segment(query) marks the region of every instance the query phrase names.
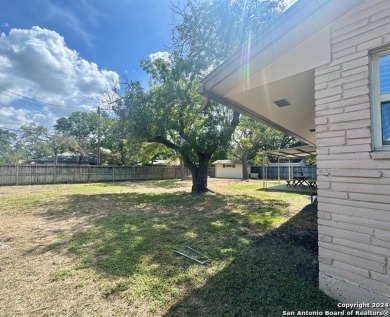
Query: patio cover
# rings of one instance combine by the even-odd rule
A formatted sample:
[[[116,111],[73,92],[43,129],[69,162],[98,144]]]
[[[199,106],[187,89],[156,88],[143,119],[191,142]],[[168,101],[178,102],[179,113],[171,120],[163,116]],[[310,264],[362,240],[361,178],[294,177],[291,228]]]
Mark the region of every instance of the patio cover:
[[[360,4],[364,0],[299,0],[295,4],[278,17],[270,26],[263,30],[259,37],[245,45],[226,61],[207,76],[201,83],[199,92],[218,102],[261,121],[273,127],[297,138],[311,145],[316,145],[315,130],[315,83],[314,74],[315,68],[327,64],[331,61],[330,44],[330,29],[331,23],[346,14],[353,8]],[[279,106],[275,103],[281,104],[286,106]]]
[[[263,171],[262,175],[263,183],[263,187],[266,188],[268,187],[267,182],[268,182],[267,171],[268,168],[266,162],[266,158],[269,156],[277,157],[279,162],[280,158],[287,158],[289,161],[289,179],[293,178],[290,162],[291,159],[302,158],[307,157],[312,155],[316,155],[316,146],[299,146],[298,147],[282,149],[264,152],[263,161]],[[278,180],[280,185],[280,168],[278,164]]]
[[[302,158],[313,155],[316,155],[316,147],[312,146],[298,146],[300,147],[289,148],[270,151],[265,152],[266,155],[270,156],[287,158],[288,159]]]

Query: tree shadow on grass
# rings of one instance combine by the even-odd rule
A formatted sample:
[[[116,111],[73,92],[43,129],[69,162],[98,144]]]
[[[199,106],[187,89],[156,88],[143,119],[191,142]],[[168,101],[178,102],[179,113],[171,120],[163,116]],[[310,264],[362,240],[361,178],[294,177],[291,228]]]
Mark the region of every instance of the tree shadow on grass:
[[[316,209],[313,205],[307,205],[302,211],[276,230],[256,239],[250,246],[237,255],[232,263],[222,271],[208,280],[204,286],[194,291],[171,308],[164,316],[282,316],[283,312],[314,311],[337,311],[337,302],[329,298],[318,289],[318,261]]]
[[[122,193],[124,194],[73,195],[65,205],[53,206],[42,216],[52,222],[60,222],[75,218],[83,218],[88,224],[88,230],[80,230],[80,220],[71,231],[56,232],[61,236],[61,240],[49,245],[42,251],[60,250],[75,254],[80,260],[78,267],[89,267],[110,275],[128,277],[138,271],[140,265],[145,261],[151,264],[164,265],[164,269],[159,275],[170,274],[170,268],[184,270],[194,263],[178,258],[171,250],[187,245],[202,249],[216,260],[223,260],[228,253],[231,258],[249,243],[250,233],[258,233],[274,225],[272,219],[285,216],[286,203],[275,201],[259,201],[248,198],[227,199],[222,195],[210,195],[196,196],[185,193],[165,194],[156,194]],[[245,212],[236,211],[237,204],[246,204]],[[182,267],[178,268],[178,261]]]
[[[197,196],[184,193],[160,194],[120,193],[122,194],[72,195],[64,205],[50,207],[43,217],[50,221],[64,221],[76,219],[78,224],[73,230],[64,231],[60,240],[47,246],[42,252],[63,252],[75,257],[74,269],[91,269],[109,280],[118,280],[105,288],[104,292],[106,296],[120,293],[122,297],[143,298],[147,301],[156,301],[163,306],[181,299],[170,308],[166,316],[280,316],[283,310],[291,310],[333,307],[334,302],[317,290],[317,239],[316,212],[309,206],[276,230],[272,229],[288,215],[286,202],[275,200],[262,201],[248,197],[236,197],[213,194]],[[171,251],[187,244],[201,251],[213,260],[210,265],[201,266]],[[80,218],[89,224],[80,229]],[[221,271],[220,266],[226,266]]]

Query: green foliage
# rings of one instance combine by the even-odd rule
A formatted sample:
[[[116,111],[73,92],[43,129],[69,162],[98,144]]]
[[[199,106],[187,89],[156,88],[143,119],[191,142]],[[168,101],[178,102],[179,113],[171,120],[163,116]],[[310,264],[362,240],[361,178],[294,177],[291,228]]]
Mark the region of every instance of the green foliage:
[[[236,145],[236,150],[238,153],[245,148],[249,150],[251,160],[259,152],[267,151],[297,146],[303,143],[284,133],[274,129],[258,121],[246,116],[242,116],[240,123],[235,132],[234,137],[234,142]]]
[[[153,160],[159,159],[168,160],[174,161],[177,157],[177,153],[163,144],[154,142],[144,142],[141,146],[139,154],[140,162],[144,165],[149,165],[153,164]]]
[[[16,163],[21,159],[26,159],[36,158],[53,155],[55,164],[56,164],[58,154],[68,150],[78,151],[78,143],[74,137],[60,133],[50,134],[47,128],[36,124],[29,124],[21,127],[22,133],[21,137],[15,141],[15,145],[12,147],[12,151],[8,152],[8,161]]]
[[[33,123],[31,124],[25,125],[21,127],[22,133],[22,137],[18,141],[17,147],[24,150],[28,158],[33,158],[47,156],[52,154],[48,142],[48,129],[42,126]]]
[[[56,131],[76,138],[78,145],[78,152],[83,156],[89,152],[96,153],[98,146],[98,140],[100,136],[100,147],[110,151],[107,153],[102,153],[102,162],[105,163],[122,165],[132,163],[132,157],[138,149],[138,143],[135,147],[126,137],[123,127],[119,121],[111,117],[105,111],[100,111],[100,113],[90,112],[91,113],[79,112],[74,112],[68,117],[59,118],[55,126]]]
[[[241,160],[243,164],[243,172],[244,178],[248,178],[245,172],[247,171],[246,165],[247,161],[251,161],[256,165],[262,165],[263,155],[261,154],[265,151],[273,150],[301,145],[303,143],[299,141],[258,121],[246,116],[242,116],[239,124],[233,135],[233,140],[230,155]]]
[[[79,150],[79,145],[77,141],[74,136],[65,135],[63,134],[57,133],[55,134],[47,137],[47,143],[54,155],[54,164],[57,165],[58,155],[59,154],[68,150],[73,150],[71,151],[78,152]]]
[[[142,63],[145,71],[149,72],[151,78],[149,91],[144,91],[139,82],[129,82],[127,86],[127,92],[122,105],[118,105],[115,109],[119,119],[127,124],[127,133],[142,141],[157,142],[162,144],[180,154],[187,166],[194,171],[200,168],[207,169],[211,157],[216,150],[228,146],[232,133],[238,122],[238,114],[212,102],[209,112],[200,112],[204,99],[198,94],[199,80],[188,80],[182,77],[181,66],[183,61],[176,63],[174,59],[167,61],[159,59],[151,61],[146,61]]]
[[[66,117],[59,118],[54,126],[56,131],[64,133],[75,136],[78,140],[80,139],[87,138],[96,137],[99,123],[99,114],[91,112],[89,113],[77,111],[78,112],[73,112],[70,116]]]
[[[139,152],[141,144],[135,140],[131,136],[126,133],[126,129],[119,120],[104,115],[101,118],[101,147],[110,151],[102,154],[102,162],[112,165],[129,165],[139,161]]]
[[[220,0],[189,0],[183,5],[178,5],[173,7],[179,22],[174,26],[172,40],[174,49],[188,60],[192,60],[192,64],[188,65],[190,73],[196,72],[201,73],[217,66],[221,63],[239,47],[244,43],[251,40],[283,10],[285,5],[283,0],[236,0],[232,1]]]
[[[89,113],[77,111],[78,112],[73,112],[70,116],[66,117],[59,118],[54,126],[54,127],[57,132],[73,136],[77,139],[79,152],[82,156],[89,152],[96,152],[98,135],[99,119],[99,114],[92,112]]]
[[[314,155],[310,155],[309,157],[305,158],[305,163],[309,165],[315,165],[316,163],[316,156]]]
[[[14,150],[13,143],[16,138],[16,134],[6,130],[0,129],[0,163],[11,163],[12,161],[12,157],[14,153]]]

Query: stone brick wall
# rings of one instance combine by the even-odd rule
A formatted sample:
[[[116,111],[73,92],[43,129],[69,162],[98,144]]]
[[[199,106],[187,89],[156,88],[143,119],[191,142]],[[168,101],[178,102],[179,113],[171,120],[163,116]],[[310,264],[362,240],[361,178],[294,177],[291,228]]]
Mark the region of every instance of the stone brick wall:
[[[331,48],[331,63],[315,69],[316,127],[317,140],[319,243],[320,288],[333,297],[345,302],[366,302],[372,300],[390,302],[390,153],[372,153],[370,90],[370,53],[377,48],[390,46],[390,0],[368,0],[332,25],[330,42]]]

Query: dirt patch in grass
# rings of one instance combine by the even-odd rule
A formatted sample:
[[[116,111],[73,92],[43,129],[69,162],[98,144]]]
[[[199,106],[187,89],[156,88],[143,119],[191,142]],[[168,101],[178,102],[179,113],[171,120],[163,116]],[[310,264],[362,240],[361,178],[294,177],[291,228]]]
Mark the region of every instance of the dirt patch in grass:
[[[199,196],[190,195],[190,181],[159,181],[128,183],[27,186],[1,187],[0,192],[2,203],[0,214],[0,316],[279,316],[284,309],[334,309],[335,302],[317,290],[317,253],[316,212],[310,207],[303,208],[310,202],[309,196],[261,191],[261,181],[246,182],[210,179],[209,186],[212,192]],[[199,265],[171,251],[189,245],[203,252],[213,261],[207,265]]]

